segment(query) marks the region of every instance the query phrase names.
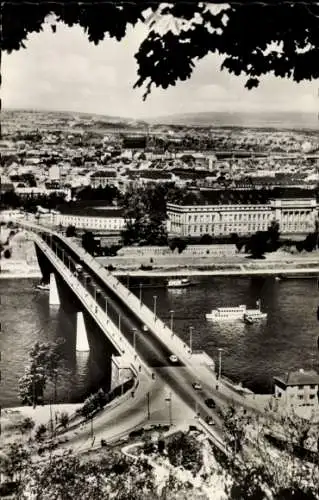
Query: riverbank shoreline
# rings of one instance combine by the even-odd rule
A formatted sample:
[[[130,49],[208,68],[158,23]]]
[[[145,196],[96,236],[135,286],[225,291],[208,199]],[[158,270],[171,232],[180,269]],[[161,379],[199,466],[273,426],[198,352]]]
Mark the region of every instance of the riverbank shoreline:
[[[147,270],[119,270],[112,272],[115,276],[148,277],[159,277],[182,276],[259,276],[296,275],[301,278],[305,277],[312,278],[319,277],[319,266],[315,268],[292,268],[286,269],[282,267],[279,267],[275,269],[241,269],[231,270],[227,269],[215,270],[204,270],[197,268],[195,269],[183,268],[172,270],[159,269]]]
[[[0,280],[3,279],[3,280],[8,279],[41,279],[43,274],[39,271],[35,271],[33,272],[15,272],[0,272]]]
[[[234,269],[234,266],[225,267],[218,269],[206,269],[202,269],[198,267],[189,266],[185,267],[180,266],[169,269],[168,266],[155,268],[151,270],[135,269],[117,269],[111,272],[115,276],[150,277],[190,276],[263,276],[294,275],[302,277],[319,277],[319,265],[312,267],[284,267],[278,263],[278,266],[274,265],[271,269],[262,266],[257,269],[248,268],[243,265],[238,265],[238,269]],[[34,270],[25,272],[20,271],[0,272],[0,279],[41,279],[42,275],[41,271]]]

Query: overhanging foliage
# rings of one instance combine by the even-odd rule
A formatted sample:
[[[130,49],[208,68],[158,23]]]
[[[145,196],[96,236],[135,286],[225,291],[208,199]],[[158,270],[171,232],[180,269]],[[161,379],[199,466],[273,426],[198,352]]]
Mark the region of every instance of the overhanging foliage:
[[[229,1],[227,5],[218,0],[211,4],[200,2],[178,2],[162,4],[158,2],[138,1],[125,3],[108,0],[96,2],[86,0],[79,2],[54,2],[28,0],[28,2],[2,2],[2,49],[9,53],[24,47],[28,34],[41,31],[48,15],[55,14],[57,20],[71,26],[78,24],[83,28],[90,42],[98,45],[107,35],[119,41],[123,39],[129,26],[136,26],[139,21],[148,24],[149,31],[135,56],[138,64],[138,78],[134,87],[145,87],[144,100],[154,85],[165,89],[181,80],[186,80],[190,77],[197,62],[211,52],[223,55],[222,68],[236,75],[245,74],[247,78],[245,86],[249,89],[258,86],[261,76],[270,73],[280,77],[290,77],[297,82],[319,78],[319,4],[312,2],[287,2],[271,0],[260,2],[237,2]],[[57,27],[53,21],[52,28],[54,33]]]

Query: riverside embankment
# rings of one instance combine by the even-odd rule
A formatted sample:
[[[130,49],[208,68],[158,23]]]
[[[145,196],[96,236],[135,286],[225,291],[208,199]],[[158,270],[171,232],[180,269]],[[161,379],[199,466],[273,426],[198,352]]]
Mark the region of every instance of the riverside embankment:
[[[128,274],[132,276],[151,276],[206,275],[226,276],[230,275],[234,276],[247,275],[276,275],[280,274],[317,276],[319,273],[319,252],[315,252],[310,255],[306,254],[291,255],[286,252],[279,252],[275,254],[267,254],[264,259],[257,260],[249,258],[247,255],[223,256],[214,257],[198,256],[194,257],[186,256],[175,256],[153,257],[151,262],[146,263],[145,259],[138,257],[98,257],[97,259],[103,266],[108,267],[117,275]]]
[[[272,262],[267,260],[250,262],[242,264],[226,263],[212,264],[214,263],[179,265],[152,265],[151,268],[143,269],[139,263],[134,266],[123,263],[117,265],[109,258],[105,264],[100,257],[96,259],[106,267],[112,265],[114,275],[147,276],[181,276],[204,275],[221,276],[286,275],[317,277],[319,274],[319,261],[303,261],[298,260],[294,261],[279,261]],[[41,278],[41,272],[39,267],[35,264],[31,265],[25,261],[21,260],[2,260],[0,267],[0,279],[29,278]]]
[[[258,260],[252,259],[246,254],[235,254],[230,256],[196,255],[154,255],[150,257],[131,255],[111,257],[97,257],[98,261],[104,266],[113,270],[115,275],[129,274],[133,276],[152,276],[207,275],[226,276],[288,274],[317,276],[319,272],[319,251],[309,253],[293,254],[283,251],[279,251],[275,253],[266,254],[264,259]],[[11,241],[11,246],[12,253],[10,259],[2,258],[0,262],[0,279],[23,278],[41,278],[41,273],[38,264],[34,244],[27,232],[19,232]]]

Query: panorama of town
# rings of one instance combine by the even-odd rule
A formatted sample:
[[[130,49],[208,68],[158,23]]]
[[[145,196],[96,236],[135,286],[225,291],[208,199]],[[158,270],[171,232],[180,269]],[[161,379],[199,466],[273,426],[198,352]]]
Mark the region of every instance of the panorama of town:
[[[227,346],[208,353],[204,339],[199,350],[193,348],[194,326],[189,328],[183,339],[176,330],[175,302],[184,298],[175,294],[163,320],[159,285],[165,292],[199,294],[201,276],[250,279],[255,276],[283,283],[310,277],[317,286],[319,235],[318,202],[319,140],[317,130],[178,125],[130,120],[78,113],[14,110],[2,111],[1,167],[1,284],[30,280],[37,296],[56,311],[67,303],[67,314],[75,318],[74,352],[84,355],[100,349],[91,345],[107,345],[104,364],[109,383],[98,382],[83,401],[58,400],[59,388],[70,375],[64,370],[65,338],[39,337],[26,351],[26,361],[19,371],[18,402],[1,410],[1,496],[9,498],[60,499],[212,499],[318,499],[319,375],[315,367],[292,364],[272,379],[272,391],[258,393],[227,377],[222,369]],[[206,302],[203,313],[204,321],[220,329],[239,321],[248,332],[267,322],[271,313],[256,296],[256,306],[224,303],[220,308]],[[10,321],[4,318],[5,329],[10,330]],[[9,354],[4,349],[2,365]]]

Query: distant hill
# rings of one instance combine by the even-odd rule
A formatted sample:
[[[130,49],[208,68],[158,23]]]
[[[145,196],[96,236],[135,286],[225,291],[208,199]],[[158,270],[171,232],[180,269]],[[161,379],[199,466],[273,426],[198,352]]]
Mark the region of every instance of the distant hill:
[[[124,117],[104,115],[95,113],[88,113],[72,111],[49,110],[33,109],[28,109],[2,108],[2,113],[7,114],[22,114],[26,115],[30,114],[34,115],[59,116],[59,117],[64,116],[68,118],[79,118],[88,120],[89,119],[96,119],[96,120],[109,122],[110,121],[120,122],[124,121],[128,122],[135,121],[129,117]]]
[[[93,113],[84,113],[68,111],[35,110],[30,109],[2,109],[2,118],[4,125],[12,120],[29,123],[45,125],[69,124],[71,123],[75,126],[86,126],[103,128],[103,124],[107,129],[112,125],[130,128],[146,128],[148,124],[144,121],[135,119],[128,117],[111,116]]]
[[[126,117],[112,116],[94,113],[84,113],[68,111],[35,110],[29,109],[2,109],[2,121],[4,125],[11,120],[23,123],[33,122],[33,125],[53,125],[73,122],[73,126],[80,126],[81,122],[85,127],[93,126],[93,128],[106,129],[112,125],[130,129],[147,129],[149,125],[157,126],[160,125],[207,127],[223,127],[227,128],[232,127],[274,129],[308,129],[310,130],[319,129],[319,123],[316,112],[311,113],[285,112],[212,112],[188,113],[161,116],[154,118],[137,119]]]
[[[319,128],[319,123],[317,117],[317,113],[281,112],[244,112],[202,112],[198,113],[187,113],[157,117],[149,120],[150,123],[168,125],[179,125],[205,127],[231,127],[274,128],[297,129],[310,129]]]

